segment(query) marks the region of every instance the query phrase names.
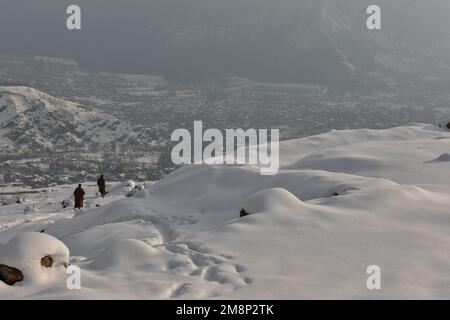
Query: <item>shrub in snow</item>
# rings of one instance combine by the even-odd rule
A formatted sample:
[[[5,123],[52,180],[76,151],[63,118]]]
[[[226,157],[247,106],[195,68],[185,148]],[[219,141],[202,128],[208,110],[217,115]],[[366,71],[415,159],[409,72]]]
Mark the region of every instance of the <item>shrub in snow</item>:
[[[68,200],[63,200],[61,203],[62,207],[65,209],[69,207],[73,207],[74,205],[74,201],[70,199],[66,199]]]
[[[329,194],[332,196],[338,196],[343,195],[348,192],[351,191],[355,191],[359,190],[359,188],[346,184],[341,184],[336,186],[335,186],[330,190]]]
[[[69,250],[61,241],[49,235],[43,233],[29,232],[20,235],[13,239],[7,244],[0,248],[0,264],[13,271],[11,274],[17,273],[16,269],[22,273],[24,281],[37,282],[42,282],[53,276],[60,274],[65,274],[65,270],[69,263]]]
[[[33,213],[38,211],[36,206],[34,205],[27,205],[24,210],[24,213],[27,214]]]
[[[5,200],[2,204],[4,205],[21,204],[25,202],[26,200],[23,196],[19,195],[18,195],[11,197]]]
[[[126,196],[129,197],[137,197],[142,198],[148,196],[148,194],[147,190],[146,190],[144,185],[136,185],[132,190],[128,192]]]
[[[136,187],[136,183],[134,181],[130,180],[128,181],[127,181],[120,183],[111,189],[109,192],[110,195],[126,195]]]

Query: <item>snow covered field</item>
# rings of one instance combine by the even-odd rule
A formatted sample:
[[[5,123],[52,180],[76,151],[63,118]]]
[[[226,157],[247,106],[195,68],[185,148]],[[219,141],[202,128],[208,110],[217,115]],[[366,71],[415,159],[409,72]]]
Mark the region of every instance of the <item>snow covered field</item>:
[[[450,131],[430,125],[419,124],[379,131],[369,130],[332,131],[321,135],[280,143],[281,170],[277,176],[261,176],[258,168],[247,166],[191,166],[180,169],[156,184],[149,183],[131,197],[125,196],[131,188],[125,183],[110,188],[106,199],[95,199],[95,187],[87,187],[87,208],[76,212],[70,208],[63,209],[60,202],[69,198],[75,186],[54,187],[52,191],[29,195],[25,203],[0,206],[0,264],[9,264],[24,271],[24,280],[11,287],[0,281],[0,299],[32,298],[47,299],[169,299],[207,298],[266,299],[341,298],[345,299],[450,298]],[[81,267],[82,273],[82,290],[70,290],[66,288],[65,262]],[[367,290],[368,265],[377,265],[381,268],[382,290]],[[44,255],[51,255],[56,262],[54,268],[44,268],[37,262]],[[240,218],[239,213],[243,208],[251,215]]]

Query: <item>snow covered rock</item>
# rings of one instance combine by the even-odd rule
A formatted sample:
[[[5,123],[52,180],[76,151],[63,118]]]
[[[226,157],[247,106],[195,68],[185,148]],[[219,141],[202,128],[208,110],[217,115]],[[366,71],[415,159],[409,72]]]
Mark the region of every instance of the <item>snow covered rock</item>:
[[[59,273],[65,273],[65,270],[69,263],[69,250],[61,241],[47,234],[32,232],[28,232],[20,235],[13,239],[4,246],[0,248],[0,264],[5,265],[20,270],[23,274],[24,281],[37,282],[45,281]]]
[[[445,128],[450,130],[450,118],[444,118],[444,119],[439,121],[438,126],[442,128]]]
[[[134,189],[133,189],[127,193],[127,197],[145,198],[148,197],[149,194],[144,185],[136,185]]]
[[[27,205],[24,210],[25,215],[26,214],[30,214],[33,213],[38,212],[38,210],[36,206],[34,205]]]
[[[126,195],[136,187],[136,183],[134,181],[130,180],[121,183],[112,188],[109,192],[109,195]]]
[[[70,208],[74,206],[74,201],[71,199],[66,199],[61,202],[61,205],[63,209]]]
[[[440,155],[436,160],[436,161],[445,162],[450,161],[450,154],[448,153],[444,153]]]

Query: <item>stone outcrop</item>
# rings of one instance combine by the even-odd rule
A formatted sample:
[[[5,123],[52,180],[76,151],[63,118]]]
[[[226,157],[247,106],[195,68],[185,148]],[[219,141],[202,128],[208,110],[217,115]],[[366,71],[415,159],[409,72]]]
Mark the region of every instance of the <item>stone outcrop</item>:
[[[23,281],[24,277],[22,271],[13,267],[8,266],[6,265],[0,264],[0,281],[2,281],[7,284],[11,286],[18,282]]]

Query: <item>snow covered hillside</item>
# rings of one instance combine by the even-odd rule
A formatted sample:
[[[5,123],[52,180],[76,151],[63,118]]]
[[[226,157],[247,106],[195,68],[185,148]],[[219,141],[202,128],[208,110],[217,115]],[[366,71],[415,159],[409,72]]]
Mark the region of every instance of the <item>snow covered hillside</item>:
[[[0,87],[0,149],[8,149],[16,152],[37,149],[65,150],[82,146],[87,147],[95,143],[116,143],[125,145],[130,142],[137,146],[151,142],[151,130],[139,127],[135,127],[110,115],[102,114],[76,104],[53,97],[29,87]]]
[[[159,299],[216,298],[259,299],[334,298],[390,299],[395,298],[450,298],[450,196],[450,131],[430,125],[417,124],[385,130],[361,130],[333,131],[316,136],[280,143],[281,170],[277,176],[261,176],[258,168],[249,166],[190,166],[180,169],[156,184],[149,183],[135,190],[130,182],[108,187],[110,194],[104,199],[95,199],[95,187],[87,186],[86,208],[76,212],[69,208],[62,209],[59,202],[70,197],[75,186],[61,186],[43,193],[30,195],[26,202],[0,206],[0,263],[23,270],[24,279],[11,287],[0,281],[0,298],[8,299],[23,298],[81,298],[94,299],[117,298]],[[66,260],[82,269],[82,290],[67,290],[64,269]],[[370,291],[366,288],[367,268],[370,264],[381,267],[382,289]],[[45,255],[53,257],[56,264],[52,270],[39,265],[38,260]],[[250,215],[240,218],[238,213],[244,208]]]

